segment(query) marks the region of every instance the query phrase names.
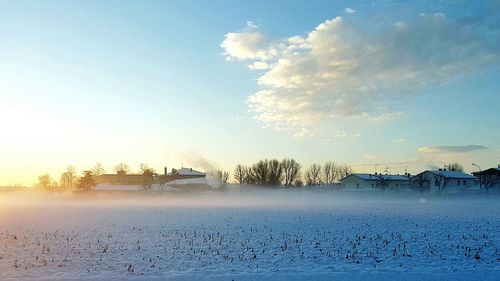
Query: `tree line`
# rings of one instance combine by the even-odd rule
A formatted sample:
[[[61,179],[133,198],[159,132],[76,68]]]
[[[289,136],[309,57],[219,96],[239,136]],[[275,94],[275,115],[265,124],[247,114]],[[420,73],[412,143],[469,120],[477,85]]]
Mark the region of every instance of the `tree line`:
[[[324,165],[314,164],[310,166],[302,173],[302,165],[293,159],[286,158],[280,161],[276,159],[269,159],[260,160],[251,165],[246,165],[238,164],[234,170],[234,178],[236,182],[241,185],[257,185],[294,187],[323,185],[332,185],[339,182],[339,180],[352,173],[351,167],[344,165],[338,165],[331,161],[326,162]]]
[[[48,174],[43,174],[38,177],[38,181],[35,185],[36,188],[41,190],[55,192],[63,192],[75,188],[79,190],[91,190],[96,184],[93,177],[102,175],[106,172],[102,164],[98,162],[97,164],[90,169],[82,171],[79,176],[74,166],[68,166],[65,171],[61,173],[58,181]],[[152,181],[154,174],[156,173],[154,169],[150,167],[146,164],[142,163],[139,167],[139,173],[145,176],[145,179]],[[130,166],[124,163],[115,164],[113,171],[119,174],[129,174],[131,170]]]
[[[298,187],[302,186],[331,185],[338,182],[344,177],[352,173],[352,169],[346,165],[338,165],[331,161],[329,161],[322,165],[318,164],[313,164],[302,172],[302,165],[295,160],[290,158],[286,158],[280,161],[276,159],[266,159],[260,160],[250,166],[239,164],[235,167],[233,177],[236,183],[242,185],[256,185],[275,186]],[[35,187],[41,190],[55,192],[64,192],[75,188],[79,190],[91,190],[95,185],[94,177],[102,175],[106,172],[101,163],[97,163],[92,168],[78,173],[74,166],[69,166],[59,175],[59,182],[48,174],[44,174],[39,176]],[[150,179],[144,186],[151,186],[156,172],[153,168],[146,164],[140,164],[138,174],[144,175],[146,180]],[[230,176],[229,172],[222,170],[217,170],[213,171],[207,171],[207,176],[213,179],[219,180],[222,186],[225,186]],[[132,172],[130,166],[124,163],[120,163],[114,166],[113,171],[118,174],[128,174]]]

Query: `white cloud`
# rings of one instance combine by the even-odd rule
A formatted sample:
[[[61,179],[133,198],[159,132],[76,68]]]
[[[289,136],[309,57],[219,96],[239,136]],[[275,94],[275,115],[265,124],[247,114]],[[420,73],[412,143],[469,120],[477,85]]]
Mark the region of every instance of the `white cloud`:
[[[249,21],[247,23],[247,27],[240,32],[227,33],[224,40],[220,45],[225,51],[226,59],[229,61],[233,59],[246,60],[262,59],[266,59],[270,53],[269,50],[262,49],[265,43],[264,36],[260,33],[256,31],[257,27],[254,23]]]
[[[352,138],[361,137],[361,134],[359,133],[351,133],[341,132],[337,132],[334,136],[334,138]]]
[[[393,143],[405,143],[406,141],[406,139],[402,138],[398,138],[396,139],[395,140],[394,138]]]
[[[300,130],[293,134],[293,137],[298,138],[305,138],[313,136],[311,132],[306,128],[301,128]]]
[[[265,62],[260,61],[256,61],[249,65],[249,68],[252,70],[264,70],[269,68],[271,66]]]
[[[343,11],[347,14],[354,14],[355,12],[355,10],[351,8],[347,7],[349,8],[347,8]]]
[[[244,31],[226,34],[221,46],[229,58],[248,61],[250,69],[261,71],[258,81],[261,89],[248,97],[248,104],[256,119],[272,127],[294,131],[304,128],[311,129],[321,123],[333,123],[336,118],[360,116],[375,123],[404,117],[405,113],[393,108],[397,101],[431,86],[439,84],[498,63],[498,50],[495,46],[499,32],[485,33],[486,24],[481,30],[460,24],[441,13],[420,15],[411,21],[401,21],[385,25],[376,29],[345,23],[340,16],[323,22],[305,36],[298,35],[266,43],[263,35],[250,25]]]
[[[383,113],[376,115],[369,116],[367,115],[369,121],[374,122],[385,122],[393,120],[398,119],[405,117],[405,114],[402,112],[385,112],[387,113]]]
[[[383,159],[380,155],[374,154],[364,154],[364,159],[369,162],[379,162]]]
[[[418,150],[419,153],[424,154],[436,154],[457,153],[466,153],[474,151],[489,149],[487,147],[480,145],[466,145],[464,146],[434,146],[430,147],[428,146],[420,147]]]

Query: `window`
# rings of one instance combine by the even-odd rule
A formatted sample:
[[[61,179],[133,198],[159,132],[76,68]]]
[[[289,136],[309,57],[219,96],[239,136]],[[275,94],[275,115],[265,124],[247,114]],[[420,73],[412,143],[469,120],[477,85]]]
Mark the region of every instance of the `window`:
[[[459,180],[457,180],[457,186],[460,186],[461,181]]]
[[[356,187],[359,188],[359,183],[358,184],[357,182]]]
[[[466,186],[467,184],[466,185],[466,180],[463,180],[463,185]]]

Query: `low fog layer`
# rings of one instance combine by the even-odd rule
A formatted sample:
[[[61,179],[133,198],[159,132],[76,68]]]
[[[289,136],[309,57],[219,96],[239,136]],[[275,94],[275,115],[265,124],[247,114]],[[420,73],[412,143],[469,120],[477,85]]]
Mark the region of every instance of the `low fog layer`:
[[[491,201],[495,203],[500,197],[500,193],[492,192],[487,194],[471,193],[441,194],[406,192],[357,191],[349,192],[344,192],[320,190],[261,188],[250,188],[240,189],[226,192],[184,193],[138,192],[94,192],[50,193],[31,191],[18,191],[0,192],[0,207],[17,206],[104,206],[108,207],[115,206],[170,207],[225,207],[258,208],[332,208],[349,207],[384,204],[431,204],[440,203],[463,204],[462,202],[486,202]]]
[[[340,273],[340,280],[436,279],[445,280],[468,279],[494,280],[498,275],[497,264],[500,259],[498,231],[499,227],[498,194],[447,194],[437,195],[412,193],[366,192],[338,192],[313,190],[276,190],[256,188],[225,192],[193,193],[92,192],[82,193],[0,192],[0,275],[2,280],[35,280],[41,278],[48,280],[139,280],[156,278],[163,280],[274,280],[277,275],[282,280],[330,280]]]

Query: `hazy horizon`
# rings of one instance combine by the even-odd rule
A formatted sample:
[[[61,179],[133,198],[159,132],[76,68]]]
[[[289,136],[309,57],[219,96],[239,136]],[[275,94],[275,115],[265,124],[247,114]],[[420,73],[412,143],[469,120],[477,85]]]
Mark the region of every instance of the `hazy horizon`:
[[[484,169],[500,165],[500,81],[500,1],[451,2],[419,1],[336,2],[332,1],[214,1],[154,1],[143,3],[132,1],[0,1],[0,159],[0,186],[35,184],[39,175],[48,173],[56,178],[71,164],[81,173],[99,162],[110,172],[117,163],[125,162],[135,171],[144,162],[161,173],[164,168],[190,167],[202,170],[223,169],[232,173],[237,163],[250,164],[265,158],[293,158],[304,166],[329,161],[350,165],[355,172],[368,172],[413,173],[458,161],[468,173],[477,170],[473,163]]]

